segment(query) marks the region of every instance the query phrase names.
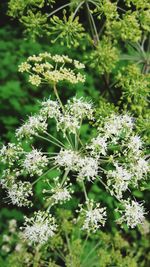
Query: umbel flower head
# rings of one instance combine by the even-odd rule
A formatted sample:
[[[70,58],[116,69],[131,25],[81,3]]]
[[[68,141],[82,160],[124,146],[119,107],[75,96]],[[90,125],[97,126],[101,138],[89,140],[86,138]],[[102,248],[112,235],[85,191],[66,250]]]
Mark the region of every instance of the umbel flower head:
[[[74,192],[71,187],[72,185],[71,183],[67,184],[69,180],[69,178],[67,179],[66,180],[64,184],[59,182],[59,177],[56,177],[54,180],[54,186],[52,186],[47,180],[49,187],[50,185],[51,189],[45,189],[44,188],[43,193],[45,193],[48,195],[44,198],[48,198],[46,199],[51,200],[52,205],[57,204],[62,204],[67,201],[68,201],[72,198],[71,194]],[[50,198],[49,196],[50,194]]]
[[[30,116],[27,122],[22,125],[18,130],[17,128],[16,135],[19,139],[20,139],[24,137],[31,138],[32,136],[37,134],[37,133],[45,131],[47,128],[47,124],[45,120],[44,116],[40,115]]]
[[[35,174],[40,175],[38,176],[42,175],[43,171],[43,168],[47,166],[48,162],[48,160],[46,156],[41,153],[43,152],[36,150],[38,149],[33,149],[32,151],[28,153],[25,157],[25,159],[23,163],[23,166],[27,173],[29,173],[32,177]]]
[[[17,183],[15,183],[11,185],[12,186],[7,188],[8,196],[10,198],[13,205],[16,205],[20,207],[25,206],[31,206],[32,204],[31,200],[28,199],[29,197],[33,195],[32,188],[32,186],[30,182],[24,182],[20,181]]]
[[[112,187],[112,196],[115,193],[118,198],[121,199],[122,197],[122,193],[126,191],[128,188],[128,186],[132,177],[132,174],[130,173],[120,165],[120,167],[116,161],[114,164],[114,165],[116,169],[114,170],[109,170],[107,174],[107,182],[108,186]]]
[[[87,210],[84,210],[82,207],[81,210],[82,215],[83,213],[84,220],[83,229],[89,231],[87,232],[93,231],[91,232],[96,232],[100,227],[105,225],[106,219],[106,209],[105,207],[101,207],[100,209],[100,205],[99,203],[93,204],[95,203],[91,200],[87,202]],[[95,208],[94,206],[95,204]]]
[[[3,188],[7,190],[9,197],[13,203],[22,206],[29,203],[31,194],[31,189],[38,181],[46,178],[51,186],[50,190],[44,189],[43,192],[47,193],[47,200],[48,210],[53,206],[61,204],[73,198],[73,190],[80,188],[80,194],[83,193],[83,205],[79,215],[84,219],[82,229],[88,231],[95,231],[105,225],[106,217],[106,208],[97,204],[90,200],[90,192],[87,192],[87,187],[90,183],[100,185],[100,184],[123,205],[122,216],[119,222],[126,222],[129,227],[135,227],[137,224],[142,223],[145,213],[142,205],[137,202],[132,200],[132,189],[137,187],[142,180],[146,178],[149,170],[148,162],[144,156],[143,143],[139,136],[135,135],[134,130],[134,119],[127,114],[122,115],[114,114],[106,118],[99,128],[94,125],[91,131],[91,121],[94,120],[94,109],[92,103],[81,98],[74,98],[70,100],[64,105],[61,101],[54,83],[65,80],[75,83],[81,79],[81,74],[77,72],[84,66],[77,61],[73,60],[66,56],[53,56],[48,53],[43,53],[38,56],[29,57],[26,63],[21,65],[20,71],[28,71],[39,77],[40,81],[52,82],[57,101],[50,99],[44,100],[38,113],[30,117],[16,132],[17,139],[19,139],[19,145],[13,144],[8,144],[8,146],[3,146],[0,152],[3,164],[7,167],[1,181]],[[56,228],[55,219],[47,213],[38,211],[34,216],[29,219],[25,218],[25,223],[24,234],[26,238],[35,243],[45,243],[55,232]],[[89,141],[85,140],[82,130],[85,122],[89,135]],[[52,171],[57,169],[58,174],[57,184],[50,173]],[[21,181],[25,175],[25,180],[32,178],[32,186],[26,182]],[[48,126],[52,119],[53,127],[55,123],[55,132],[50,132],[52,128]],[[25,140],[28,146],[24,146]],[[24,139],[22,145],[21,144],[21,139]],[[42,148],[42,141],[45,143]],[[73,65],[74,70],[70,69]],[[77,182],[78,186],[74,186]]]
[[[122,215],[122,216],[118,221],[118,223],[121,223],[126,222],[129,227],[134,228],[139,224],[143,223],[145,219],[144,214],[145,216],[145,211],[143,206],[142,203],[137,203],[139,202],[132,200],[129,199],[122,201],[123,207],[124,205],[124,211],[120,210],[120,212]]]
[[[48,241],[48,239],[54,235],[57,228],[57,225],[55,224],[55,220],[52,216],[52,215],[45,212],[39,211],[37,212],[35,212],[33,217],[29,218],[25,217],[25,221],[23,229],[24,229],[23,234],[24,238],[29,240],[32,243],[38,243],[42,245]]]
[[[85,80],[85,76],[80,73],[79,70],[83,69],[85,66],[81,63],[76,60],[71,60],[68,56],[64,55],[56,55],[52,56],[50,53],[44,52],[46,53],[41,53],[37,56],[30,56],[27,60],[27,62],[23,62],[19,67],[19,71],[22,72],[26,72],[30,73],[29,80],[30,83],[36,86],[39,86],[42,82],[46,82],[54,84],[56,84],[61,81],[67,81],[71,83],[71,84],[75,84],[79,82],[84,82]]]
[[[3,163],[6,164],[11,165],[9,166],[13,165],[14,162],[19,159],[19,154],[23,152],[23,150],[21,146],[20,145],[20,144],[8,143],[8,145],[7,146],[3,145],[0,151],[0,158]]]

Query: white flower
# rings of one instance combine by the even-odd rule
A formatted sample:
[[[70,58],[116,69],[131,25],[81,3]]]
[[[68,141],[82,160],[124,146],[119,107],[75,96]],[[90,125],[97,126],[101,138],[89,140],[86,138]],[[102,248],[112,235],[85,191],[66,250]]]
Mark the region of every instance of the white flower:
[[[32,85],[39,86],[41,83],[41,79],[39,75],[37,75],[33,74],[29,76],[29,81]]]
[[[136,136],[131,136],[131,137],[128,144],[127,144],[129,149],[130,149],[137,154],[138,153],[139,155],[138,151],[139,153],[139,148],[140,150],[142,146],[142,142],[140,137],[135,135]]]
[[[98,137],[92,139],[91,142],[91,144],[87,145],[87,149],[90,149],[91,151],[91,155],[96,155],[94,156],[99,155],[97,156],[101,155],[99,154],[106,155],[107,147],[107,145],[106,138],[99,135],[100,136],[96,136]]]
[[[20,154],[24,151],[23,150],[19,144],[15,145],[17,144],[12,143],[8,143],[6,147],[4,144],[0,151],[0,156],[1,162],[6,163],[4,164],[9,163],[9,165],[14,165],[12,164],[20,158]]]
[[[121,214],[123,214],[121,218],[118,221],[119,223],[126,222],[129,227],[134,228],[139,224],[141,224],[143,223],[145,218],[144,215],[145,214],[144,207],[139,203],[135,201],[129,199],[127,200],[122,201],[122,203],[124,207],[124,211],[120,211]]]
[[[65,150],[61,149],[63,150],[60,150],[59,154],[55,157],[55,165],[57,165],[61,167],[64,167],[69,169],[74,170],[78,156],[77,152],[76,152],[72,150],[67,149]]]
[[[16,205],[20,207],[25,206],[29,206],[33,203],[27,198],[33,195],[32,190],[32,185],[28,182],[24,182],[20,181],[14,184],[9,188],[7,188],[8,197],[10,198],[13,205]]]
[[[33,55],[34,56],[29,56],[27,60],[28,61],[33,61],[38,62],[42,61],[42,59],[40,55],[39,56]]]
[[[60,112],[60,107],[57,101],[54,101],[50,99],[47,100],[42,102],[41,104],[42,108],[41,108],[40,112],[42,116],[45,116],[49,118],[56,118],[60,117],[61,113]]]
[[[29,138],[34,135],[35,135],[39,132],[44,132],[47,128],[47,124],[44,118],[42,118],[44,117],[40,115],[36,115],[34,116],[30,116],[27,122],[24,124],[18,129],[17,128],[16,135],[17,137],[21,138],[25,137],[29,137]]]
[[[66,187],[62,188],[60,187],[58,187],[51,190],[51,191],[53,194],[51,197],[55,204],[60,203],[58,202],[62,203],[66,201],[69,201],[71,199],[71,195],[69,191]]]
[[[133,125],[132,118],[127,115],[112,115],[112,116],[108,118],[104,126],[104,131],[106,135],[106,136],[111,137],[109,136],[114,135],[118,137],[122,132],[123,131],[125,132],[127,136],[129,136],[133,128]]]
[[[22,72],[27,71],[28,73],[29,69],[30,71],[31,65],[26,62],[24,62],[20,64],[19,67],[19,72]]]
[[[57,225],[55,224],[55,220],[52,216],[52,215],[45,213],[47,212],[37,211],[39,212],[35,212],[34,216],[30,218],[25,217],[25,221],[24,225],[25,225],[23,233],[24,238],[28,239],[32,243],[38,243],[42,245],[43,244],[47,242],[50,237],[53,237],[57,228]]]
[[[41,175],[42,175],[44,167],[46,167],[48,163],[48,160],[46,156],[42,154],[43,153],[37,150],[38,149],[33,149],[31,152],[27,153],[24,161],[22,165],[26,172],[30,174],[32,176],[36,174],[40,176]]]
[[[57,129],[60,130],[60,129],[64,132],[64,136],[66,131],[67,129],[70,133],[74,133],[75,134],[78,128],[79,130],[80,126],[79,121],[75,116],[72,116],[68,114],[63,114],[62,117],[61,115],[57,121]]]
[[[79,62],[80,61],[74,60],[73,62],[75,66],[75,68],[80,69],[84,69],[85,67],[85,65],[84,64]]]
[[[128,186],[131,180],[132,176],[132,174],[130,173],[125,169],[121,166],[119,166],[117,162],[114,165],[116,169],[115,170],[111,170],[107,172],[107,176],[108,180],[107,182],[108,186],[112,186],[111,194],[112,193],[113,195],[115,191],[115,193],[118,198],[122,198],[122,192],[125,192],[128,188]]]
[[[87,117],[89,119],[93,119],[93,111],[94,111],[91,103],[89,102],[85,102],[83,99],[83,98],[78,99],[74,97],[73,99],[68,101],[67,105],[65,106],[69,114],[72,114],[70,115],[74,116],[79,119],[82,119]]]
[[[130,166],[130,167],[132,170],[133,175],[136,179],[136,181],[135,182],[139,180],[143,179],[143,178],[149,171],[149,165],[148,161],[147,161],[143,158],[139,158],[135,163],[131,163]]]
[[[95,208],[94,209],[94,205],[93,201],[89,201],[91,202],[88,202],[88,210],[83,210],[84,216],[85,218],[84,223],[82,228],[83,230],[87,230],[89,232],[91,231],[96,232],[100,227],[105,225],[106,219],[106,208],[100,208],[100,204],[98,203],[97,203]]]
[[[95,180],[98,175],[98,164],[97,160],[91,157],[83,157],[85,158],[80,158],[77,162],[77,170],[79,170],[77,177],[78,180],[84,180],[82,179],[87,178],[88,181]]]
[[[11,184],[12,186],[15,182],[16,178],[18,178],[20,175],[21,173],[22,172],[17,169],[13,168],[13,172],[11,169],[7,169],[3,170],[1,179],[0,180],[0,186],[1,184],[2,188],[7,189],[11,187]]]

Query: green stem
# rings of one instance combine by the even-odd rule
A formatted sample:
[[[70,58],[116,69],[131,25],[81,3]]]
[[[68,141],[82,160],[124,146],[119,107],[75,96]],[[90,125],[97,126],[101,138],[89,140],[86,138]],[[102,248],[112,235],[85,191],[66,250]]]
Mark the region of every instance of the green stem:
[[[82,263],[83,264],[86,262],[89,257],[96,249],[100,244],[101,242],[100,240],[92,250],[90,250],[90,251],[85,258]]]
[[[73,149],[73,145],[71,141],[69,139],[67,135],[67,133],[65,133],[65,137],[69,144],[72,149]]]
[[[64,174],[62,178],[62,179],[61,185],[62,187],[67,177],[70,170],[71,169],[66,169]]]
[[[37,177],[39,178],[35,180],[32,184],[33,185],[36,183],[42,178],[46,175],[52,170],[58,167],[56,166],[58,165],[54,166],[47,171],[39,177]]]
[[[62,148],[62,146],[49,139],[38,134],[37,137],[38,137],[53,144],[61,148]]]
[[[64,107],[59,96],[55,83],[53,87],[54,91],[54,92],[59,103],[61,107],[63,112],[65,112]]]
[[[33,261],[33,267],[39,267],[39,261],[41,256],[39,252],[39,246],[36,247],[35,255]]]
[[[72,251],[69,239],[68,235],[65,231],[65,235],[67,243],[68,248],[72,261],[72,267],[75,267],[73,262]]]
[[[95,33],[94,36],[94,40],[95,38],[96,36],[96,46],[99,42],[99,38],[97,30],[94,19],[91,13],[88,3],[86,2],[87,9],[89,14],[92,25]]]
[[[70,3],[66,3],[68,4],[65,4],[55,10],[46,16],[49,17],[53,15],[60,10],[72,4]]]
[[[80,8],[84,3],[84,1],[82,1],[77,7],[74,12],[72,16],[72,21],[74,19],[77,13]]]
[[[93,39],[95,39],[95,35],[94,32],[91,21],[88,8],[87,3],[84,4],[86,4],[87,12],[88,19],[90,27],[91,32]]]
[[[53,139],[60,144],[60,145],[65,147],[65,145],[60,141],[56,138],[47,132],[45,131],[44,133],[49,136],[49,137]]]
[[[85,201],[86,199],[88,210],[90,208],[88,203],[89,201],[86,189],[84,182],[83,180],[82,182],[83,190],[85,197]]]
[[[75,149],[78,150],[78,136],[76,132],[75,135]]]

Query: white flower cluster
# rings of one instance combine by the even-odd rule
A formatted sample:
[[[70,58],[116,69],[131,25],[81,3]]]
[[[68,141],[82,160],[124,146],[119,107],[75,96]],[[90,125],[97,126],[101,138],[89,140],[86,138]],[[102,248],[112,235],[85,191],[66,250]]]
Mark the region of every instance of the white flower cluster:
[[[60,117],[61,116],[60,107],[57,101],[54,101],[49,98],[50,99],[46,99],[48,100],[42,102],[41,104],[41,108],[40,112],[41,116],[48,118],[56,118],[56,119]]]
[[[5,164],[9,164],[10,166],[14,164],[13,163],[19,159],[20,155],[23,151],[22,147],[19,144],[17,145],[13,143],[8,143],[8,145],[7,146],[3,145],[0,151],[0,156],[1,162],[3,162]]]
[[[88,181],[95,180],[98,175],[98,164],[97,160],[91,157],[83,157],[85,158],[81,158],[77,163],[78,174],[77,177],[78,180],[81,181],[84,179],[87,179]]]
[[[107,137],[113,137],[117,138],[121,136],[124,133],[129,136],[132,131],[133,127],[133,120],[130,116],[126,115],[113,115],[109,118],[108,118],[104,126],[104,132],[105,132]]]
[[[137,156],[137,153],[140,154],[138,153],[142,147],[142,142],[140,137],[136,135],[135,136],[131,136],[130,140],[129,138],[128,148],[133,152],[131,153],[135,153]]]
[[[83,69],[85,66],[81,63],[76,60],[71,60],[68,56],[62,55],[57,55],[53,56],[49,53],[45,52],[46,53],[41,53],[37,56],[30,56],[27,60],[27,62],[23,62],[19,67],[19,71],[22,72],[26,71],[30,73],[29,80],[30,83],[36,86],[39,86],[43,80],[44,81],[51,82],[55,84],[59,82],[60,81],[67,81],[73,84],[75,84],[79,82],[84,82],[86,77],[79,72],[76,71]],[[71,65],[73,69],[69,69]]]
[[[57,156],[53,157],[55,158],[55,165],[60,167],[64,167],[67,169],[77,172],[77,179],[79,180],[83,180],[85,177],[88,181],[92,180],[95,180],[98,175],[98,164],[97,160],[91,157],[82,156],[77,153],[76,151],[70,150],[60,150],[60,151]]]
[[[87,102],[82,98],[69,100],[66,105],[62,104],[57,91],[55,84],[60,81],[68,81],[72,83],[76,83],[84,80],[84,76],[77,70],[84,68],[83,64],[73,60],[66,56],[52,55],[48,53],[42,53],[37,56],[29,57],[19,68],[21,72],[26,71],[30,73],[30,82],[38,86],[43,81],[47,81],[53,84],[57,101],[50,99],[43,101],[39,113],[36,115],[29,117],[28,121],[16,131],[16,136],[20,139],[25,137],[31,146],[33,136],[45,141],[49,142],[57,147],[57,151],[50,150],[43,152],[34,148],[29,152],[22,149],[20,145],[10,144],[3,146],[0,153],[3,162],[9,168],[5,173],[7,183],[3,176],[1,185],[8,191],[8,195],[13,203],[19,206],[29,205],[30,200],[27,199],[32,196],[31,185],[27,182],[18,181],[21,176],[32,176],[36,175],[41,176],[32,183],[34,184],[45,175],[53,169],[58,169],[59,177],[53,187],[49,190],[42,190],[46,193],[50,193],[48,205],[50,211],[51,205],[60,204],[71,199],[72,195],[72,179],[74,182],[74,177],[81,188],[84,195],[86,207],[80,211],[84,218],[83,229],[94,232],[101,227],[105,225],[106,217],[106,209],[90,200],[85,186],[89,183],[101,182],[110,193],[116,197],[118,201],[122,203],[124,208],[121,212],[122,216],[119,221],[122,222],[126,221],[128,226],[133,227],[142,222],[144,217],[144,211],[143,206],[135,201],[128,199],[128,195],[132,195],[130,189],[137,186],[139,182],[146,177],[149,170],[148,161],[144,158],[143,143],[138,135],[134,135],[134,127],[133,118],[127,115],[112,115],[106,119],[104,125],[90,132],[96,134],[90,138],[91,142],[85,142],[82,138],[82,130],[80,131],[83,121],[94,120],[94,109],[91,102]],[[49,214],[39,211],[31,219],[25,218],[24,236],[32,242],[43,244],[55,233],[56,229],[55,219]],[[48,123],[50,119],[54,119],[59,138],[57,139],[54,135],[49,133]],[[127,196],[127,200],[124,199],[125,192]],[[74,70],[70,69],[72,65]]]
[[[36,175],[34,174],[41,176],[43,172],[43,169],[47,166],[48,162],[48,160],[46,156],[41,153],[43,152],[36,150],[38,149],[33,149],[32,151],[27,153],[25,157],[25,159],[22,165],[26,172],[30,174],[32,176]]]
[[[91,201],[87,203],[88,209],[88,210],[81,209],[81,212],[84,218],[83,230],[87,230],[89,232],[94,231],[92,232],[96,232],[100,227],[105,225],[106,219],[106,209],[105,207],[101,207],[100,209],[100,204],[98,203],[97,202],[94,208],[94,203],[91,199]]]
[[[37,212],[35,212],[33,217],[29,218],[25,217],[24,229],[23,234],[24,238],[29,240],[32,243],[36,243],[43,244],[47,242],[50,237],[54,236],[57,226],[55,222],[55,219],[49,214],[45,212],[39,211]]]
[[[58,187],[57,189],[57,187],[53,189],[50,191],[54,194],[51,196],[51,198],[54,202],[55,204],[59,203],[61,204],[66,201],[68,201],[72,198],[71,197],[70,193],[68,189],[64,187],[65,188]]]
[[[54,157],[54,161],[56,166],[63,167],[67,169],[74,170],[76,167],[76,163],[78,156],[77,152],[72,150],[65,149],[61,149],[57,156]]]
[[[3,188],[6,189],[7,189],[15,183],[16,178],[20,176],[21,172],[20,170],[14,168],[12,172],[12,170],[8,168],[8,169],[3,170],[1,180],[0,178],[0,183]]]
[[[25,206],[31,206],[32,204],[32,203],[28,198],[33,195],[32,188],[32,187],[31,183],[27,182],[18,181],[20,182],[16,183],[15,183],[11,185],[12,186],[7,188],[8,197],[10,198],[13,205],[16,205],[20,207]]]
[[[144,214],[145,216],[144,206],[136,201],[134,201],[129,199],[127,200],[122,201],[123,207],[124,205],[124,210],[122,211],[121,209],[120,213],[123,214],[121,218],[118,221],[118,223],[121,223],[126,222],[129,227],[134,228],[139,224],[141,224],[143,223],[145,219]]]
[[[44,117],[40,115],[30,116],[27,122],[22,125],[18,130],[17,128],[16,135],[19,138],[28,137],[26,138],[31,138],[33,136],[38,134],[38,132],[44,132],[47,128],[47,124]]]
[[[110,188],[112,185],[112,189],[111,191],[113,195],[115,193],[118,198],[121,199],[122,197],[122,193],[126,191],[127,190],[132,177],[132,174],[130,173],[120,165],[120,167],[116,161],[114,164],[114,165],[116,169],[114,170],[109,170],[107,174],[107,179],[108,177],[107,184]]]
[[[58,131],[61,130],[64,134],[65,137],[66,135],[66,131],[70,131],[69,132],[74,134],[80,129],[81,125],[83,119],[87,117],[90,120],[94,119],[93,118],[93,113],[94,111],[91,104],[80,99],[73,98],[73,101],[68,101],[68,102],[64,107],[64,111],[61,111],[61,107],[57,101],[54,101],[49,98],[41,103],[41,108],[38,115],[30,116],[28,120],[16,131],[16,136],[20,139],[25,137],[28,138],[32,138],[32,137],[41,133],[45,133],[47,129],[48,126],[47,119],[52,118],[54,118],[56,122],[56,126]]]
[[[61,115],[58,120],[57,123],[57,130],[62,130],[64,134],[64,136],[66,136],[66,132],[67,130],[71,133],[75,134],[80,127],[80,123],[78,119],[75,117],[67,113],[66,113],[62,115]]]
[[[148,161],[147,162],[144,158],[140,157],[134,162],[131,162],[130,167],[132,171],[132,174],[134,178],[134,184],[136,185],[139,183],[137,182],[145,178],[150,169],[150,167]]]
[[[92,139],[89,145],[87,145],[87,149],[89,149],[92,151],[90,152],[92,156],[100,157],[98,156],[102,155],[106,155],[107,149],[107,141],[106,137],[101,137],[103,136],[99,135],[97,137]]]
[[[93,115],[94,110],[93,109],[92,103],[88,102],[87,102],[82,98],[77,99],[75,96],[72,100],[68,100],[66,107],[66,109],[72,116],[77,118],[78,119],[89,118],[87,119],[92,120],[94,118]]]

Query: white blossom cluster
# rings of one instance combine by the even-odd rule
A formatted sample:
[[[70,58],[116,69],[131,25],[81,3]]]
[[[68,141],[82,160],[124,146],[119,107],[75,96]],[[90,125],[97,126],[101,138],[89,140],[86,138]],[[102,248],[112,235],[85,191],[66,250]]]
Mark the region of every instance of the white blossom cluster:
[[[132,132],[134,124],[133,125],[133,120],[130,116],[126,115],[122,115],[115,116],[117,115],[111,115],[110,118],[108,118],[104,126],[104,132],[105,132],[107,137],[110,137],[114,139],[112,140],[116,140],[124,134],[127,136],[130,136],[131,131]]]
[[[139,202],[132,200],[129,199],[122,201],[123,207],[124,205],[124,210],[120,210],[120,212],[122,215],[122,216],[119,220],[118,218],[118,223],[121,223],[126,222],[129,227],[134,228],[139,224],[140,224],[144,223],[145,217],[144,218],[145,212],[144,208],[142,204],[143,203],[137,203]]]
[[[37,56],[32,56],[28,57],[27,62],[23,62],[19,67],[19,71],[22,72],[26,72],[30,73],[29,80],[29,82],[33,85],[38,86],[44,81],[50,82],[55,84],[61,81],[67,81],[71,83],[71,84],[75,84],[79,82],[84,82],[85,80],[85,76],[79,72],[78,71],[84,68],[84,64],[83,64],[76,60],[73,60],[67,56],[63,55],[56,55],[52,56],[50,53],[44,52],[46,53],[41,53]]]
[[[99,157],[101,155],[106,155],[107,149],[107,141],[106,137],[99,135],[97,137],[92,139],[90,145],[88,143],[87,148],[88,149],[89,149],[92,151],[90,152],[92,156],[97,156]]]
[[[68,100],[66,107],[67,110],[70,114],[78,119],[82,119],[87,117],[90,121],[91,120],[94,118],[93,113],[94,112],[92,103],[91,102],[87,102],[82,98],[77,99],[75,96],[72,100]]]
[[[14,169],[11,173],[11,169],[7,169],[3,171],[2,177],[0,181],[1,186],[7,191],[8,204],[9,202],[20,207],[25,206],[32,206],[32,203],[30,199],[33,194],[32,188],[32,184],[30,182],[26,181],[22,182],[21,180],[18,181],[19,176],[21,175],[21,171],[17,170],[19,169]]]
[[[20,207],[25,206],[31,206],[32,204],[31,200],[28,199],[29,197],[33,195],[32,188],[32,186],[30,182],[24,182],[20,181],[17,183],[12,184],[12,186],[7,188],[8,197],[10,198],[13,205],[16,205]]]
[[[77,179],[79,180],[83,180],[85,177],[88,181],[96,179],[96,177],[98,174],[98,164],[97,160],[91,157],[83,156],[76,152],[76,151],[71,150],[67,150],[63,149],[65,150],[60,150],[60,151],[56,157],[54,157],[55,161],[55,164],[60,167],[64,167],[65,168],[76,172],[77,174]]]
[[[54,219],[51,214],[45,213],[47,212],[37,211],[39,212],[35,212],[33,217],[29,218],[25,217],[25,221],[23,229],[24,229],[23,234],[24,238],[29,240],[32,243],[36,243],[43,244],[48,241],[48,239],[54,235],[57,228],[57,226]]]
[[[28,173],[32,176],[36,174],[37,175],[41,176],[43,172],[43,169],[47,166],[48,162],[48,160],[46,156],[41,153],[43,152],[36,150],[38,149],[33,149],[32,151],[26,154],[25,159],[22,165],[23,165],[23,167],[27,173]]]
[[[116,196],[120,199],[122,198],[122,193],[126,191],[128,188],[130,181],[132,177],[132,174],[130,173],[125,169],[121,166],[119,166],[117,162],[114,163],[115,169],[116,170],[109,170],[107,174],[108,181],[107,179],[107,184],[110,188],[112,185],[112,193],[113,195],[115,191]]]
[[[63,130],[64,136],[66,135],[66,134],[67,129],[70,133],[74,133],[75,135],[76,131],[80,128],[80,122],[77,118],[73,116],[68,113],[63,114],[65,115],[60,116],[57,122],[57,130]]]
[[[46,100],[41,103],[41,108],[40,113],[42,117],[43,119],[43,117],[50,118],[56,118],[56,119],[60,117],[61,115],[59,103],[56,101],[54,101],[49,98],[49,99]]]
[[[58,188],[60,187],[53,189],[51,191],[53,194],[51,197],[56,204],[58,203],[62,204],[64,202],[68,201],[72,198],[68,189],[64,187],[65,188]]]
[[[87,230],[88,232],[93,231],[91,232],[96,232],[100,227],[105,225],[106,219],[107,217],[106,212],[106,208],[100,207],[100,204],[98,203],[97,202],[94,208],[94,202],[91,200],[90,202],[89,200],[87,204],[88,208],[89,209],[85,210],[82,207],[81,209],[81,213],[84,218],[83,230]]]
[[[83,179],[87,179],[89,181],[95,180],[98,175],[98,164],[97,160],[91,157],[83,157],[85,158],[81,158],[77,164],[78,168],[78,173],[77,177],[80,182],[80,180],[82,181]]]
[[[44,198],[46,199],[47,198],[49,199],[49,194],[50,196],[51,203],[52,205],[57,204],[62,204],[67,201],[69,201],[72,197],[73,192],[74,192],[71,187],[72,185],[71,183],[67,184],[67,178],[66,181],[65,180],[64,184],[59,182],[59,177],[56,177],[54,180],[54,186],[52,186],[48,183],[50,185],[51,189],[45,189],[44,188],[43,193],[46,193],[48,196]]]
[[[39,132],[42,132],[46,130],[47,128],[47,124],[44,117],[40,115],[30,116],[27,122],[22,125],[18,130],[17,128],[16,135],[19,138],[27,137],[25,138],[30,138],[35,135]]]
[[[70,150],[66,149],[61,149],[57,156],[54,157],[55,163],[57,165],[61,167],[65,167],[64,168],[73,170],[76,169],[76,163],[78,159],[78,157],[79,157],[77,152],[69,149]]]
[[[32,242],[42,244],[46,242],[50,237],[54,235],[57,228],[54,217],[49,213],[52,205],[55,211],[55,204],[61,204],[73,198],[73,184],[77,183],[85,200],[85,209],[81,208],[79,216],[84,218],[82,229],[95,232],[96,230],[105,225],[106,217],[106,208],[102,205],[91,200],[86,188],[90,183],[102,184],[109,193],[115,197],[122,205],[124,209],[120,211],[121,217],[119,223],[126,222],[129,227],[133,228],[144,220],[144,207],[136,201],[132,201],[132,189],[140,185],[147,176],[149,169],[149,165],[143,150],[144,145],[140,137],[134,133],[134,119],[127,114],[123,115],[114,114],[107,118],[101,127],[93,126],[93,130],[89,141],[86,141],[82,132],[82,126],[86,121],[86,128],[89,122],[89,131],[91,128],[91,123],[94,119],[94,108],[92,102],[87,102],[82,98],[75,98],[69,100],[64,106],[56,92],[57,101],[51,99],[45,100],[41,103],[41,107],[38,114],[30,117],[16,132],[17,139],[21,140],[23,137],[28,144],[28,148],[23,147],[24,142],[17,144],[19,145],[9,143],[7,146],[3,146],[0,152],[2,163],[6,165],[6,169],[3,173],[1,181],[2,186],[7,192],[12,203],[18,205],[19,207],[31,204],[32,188],[40,179],[49,179],[50,190],[46,188],[42,192],[47,194],[45,206],[49,206],[47,212],[37,212],[33,217],[25,219],[24,236]],[[84,68],[83,64],[71,59],[66,56],[52,55],[48,53],[42,53],[37,56],[33,56],[28,58],[27,62],[23,63],[19,68],[21,72],[26,71],[32,73],[29,80],[34,84],[39,85],[43,80],[55,83],[59,81],[66,80],[75,83],[84,79],[82,75],[76,71]],[[60,173],[58,178],[49,178],[49,172],[55,169]],[[51,127],[48,127],[52,118],[52,123],[56,125],[56,131],[54,135],[51,132]],[[51,144],[56,145],[56,151],[51,150]],[[35,145],[42,146],[42,139],[44,142],[44,146],[37,149]],[[48,145],[46,151],[44,151],[46,141]],[[32,184],[28,181],[32,176]],[[70,69],[70,66],[74,66],[75,70]],[[25,181],[21,180],[25,177]]]
[[[1,162],[3,162],[5,164],[13,165],[14,162],[19,159],[20,153],[24,152],[23,151],[22,147],[18,144],[17,145],[13,143],[8,143],[8,145],[7,146],[3,145],[0,151],[0,156]]]

